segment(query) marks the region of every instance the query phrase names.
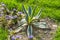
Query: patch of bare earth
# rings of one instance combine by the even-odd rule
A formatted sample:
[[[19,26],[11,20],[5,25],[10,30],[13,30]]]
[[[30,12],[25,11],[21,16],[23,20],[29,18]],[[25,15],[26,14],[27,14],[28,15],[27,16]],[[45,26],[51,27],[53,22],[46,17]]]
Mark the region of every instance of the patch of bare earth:
[[[55,38],[55,34],[57,27],[58,26],[54,23],[56,22],[54,22],[49,19],[41,19],[40,22],[44,22],[43,21],[47,23],[46,26],[47,24],[47,28],[33,28],[33,37],[34,35],[33,39],[30,40],[53,40],[54,36]],[[25,29],[24,27],[25,31],[24,29],[23,31],[16,34],[13,36],[18,35],[22,36],[18,39],[20,40],[29,40],[26,34],[26,27]]]

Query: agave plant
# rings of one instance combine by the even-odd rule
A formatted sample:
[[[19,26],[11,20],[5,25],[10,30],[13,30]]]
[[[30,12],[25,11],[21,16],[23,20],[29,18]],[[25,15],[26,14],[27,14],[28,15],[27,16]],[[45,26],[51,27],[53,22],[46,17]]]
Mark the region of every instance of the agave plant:
[[[29,6],[28,11],[25,9],[24,5],[22,5],[23,12],[25,13],[25,17],[20,21],[20,26],[19,24],[20,27],[15,30],[14,33],[18,32],[23,29],[23,27],[27,27],[27,32],[26,30],[28,38],[33,38],[33,29],[34,29],[32,25],[33,25],[37,25],[33,23],[36,23],[35,19],[36,21],[37,19],[37,23],[39,19],[41,14],[42,9],[40,9],[40,10],[35,16],[35,11],[37,7],[35,7],[32,11],[32,7]],[[27,25],[28,26],[26,26],[26,25]],[[37,27],[38,26],[36,26],[36,27]]]
[[[32,9],[33,8],[29,6],[28,11],[27,13],[26,9],[23,7],[25,6],[22,6],[23,8],[24,13],[26,13],[26,15],[25,19],[27,23],[28,27],[27,28],[27,32],[28,38],[32,38],[33,36],[32,37],[33,29],[32,27],[34,26],[32,26],[35,20],[38,20],[41,14],[41,10],[36,14],[38,15],[34,15],[35,13],[36,6],[33,11]]]

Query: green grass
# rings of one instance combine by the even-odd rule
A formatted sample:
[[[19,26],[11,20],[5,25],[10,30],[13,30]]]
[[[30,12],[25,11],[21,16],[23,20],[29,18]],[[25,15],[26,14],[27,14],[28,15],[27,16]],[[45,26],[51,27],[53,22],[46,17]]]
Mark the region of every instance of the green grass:
[[[0,26],[0,40],[6,40],[7,38],[8,33],[6,29],[5,29]]]
[[[56,35],[54,39],[55,40],[60,40],[60,25],[57,30]]]

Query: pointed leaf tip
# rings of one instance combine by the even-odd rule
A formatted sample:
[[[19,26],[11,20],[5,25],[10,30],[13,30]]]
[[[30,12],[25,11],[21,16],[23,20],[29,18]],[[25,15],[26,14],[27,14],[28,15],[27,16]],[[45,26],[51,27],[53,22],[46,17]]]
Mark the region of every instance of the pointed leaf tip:
[[[27,33],[28,37],[32,35],[32,27],[33,26],[29,25],[27,31]]]
[[[32,7],[29,6],[28,12],[30,16],[32,12]]]

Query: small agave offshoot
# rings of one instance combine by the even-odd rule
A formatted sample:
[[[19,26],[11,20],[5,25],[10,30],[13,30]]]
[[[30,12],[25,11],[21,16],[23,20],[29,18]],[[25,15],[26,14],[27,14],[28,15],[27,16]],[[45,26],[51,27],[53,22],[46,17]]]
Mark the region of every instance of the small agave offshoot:
[[[33,26],[32,25],[36,25],[34,24],[35,20],[38,20],[40,17],[42,9],[40,9],[40,11],[36,15],[34,15],[37,7],[34,8],[34,9],[32,10],[32,7],[30,5],[28,9],[28,11],[25,9],[24,5],[22,5],[23,12],[25,13],[25,17],[21,21],[20,23],[21,24],[19,28],[16,29],[14,32],[18,32],[23,29],[23,27],[25,27],[25,25],[27,25],[26,27],[27,27],[27,36],[28,36],[28,38],[33,38]],[[38,22],[38,21],[37,22]],[[21,23],[22,23],[22,24]]]
[[[22,8],[23,6],[23,10],[26,15],[25,19],[28,27],[27,28],[27,32],[28,38],[33,38],[33,26],[31,25],[34,25],[34,21],[37,20],[39,20],[41,13],[42,9],[40,9],[40,10],[35,16],[35,13],[37,6],[32,10],[32,6],[31,8],[29,5],[28,12],[26,10],[23,5]]]

